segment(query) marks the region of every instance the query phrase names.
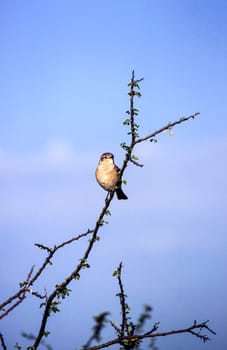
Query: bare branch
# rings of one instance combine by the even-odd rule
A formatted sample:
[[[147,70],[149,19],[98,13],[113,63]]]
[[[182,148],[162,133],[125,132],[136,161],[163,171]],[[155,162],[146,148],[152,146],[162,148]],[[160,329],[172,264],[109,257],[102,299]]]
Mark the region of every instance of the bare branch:
[[[121,337],[123,337],[126,331],[127,336],[128,335],[130,334],[128,324],[127,312],[128,313],[127,309],[128,305],[126,303],[125,298],[125,294],[121,277],[122,267],[122,261],[119,265],[119,266],[117,269],[117,277],[120,290],[120,293],[117,294],[119,297],[121,308],[122,321],[121,322]]]
[[[18,298],[20,300],[14,305],[16,306],[11,307],[7,314],[14,309],[17,305],[21,303],[21,295],[25,295],[23,293],[29,292],[30,293],[38,297],[37,292],[31,292],[31,289],[29,289],[34,283],[38,278],[44,270],[48,264],[51,264],[51,260],[54,255],[58,250],[71,243],[78,240],[83,237],[85,237],[90,234],[94,232],[93,231],[88,229],[87,232],[78,235],[74,237],[69,240],[62,243],[58,245],[56,245],[52,248],[47,247],[41,244],[36,243],[35,245],[41,249],[48,251],[48,255],[43,263],[39,269],[34,276],[30,280],[26,280],[26,285],[23,284],[22,288],[16,293],[1,304],[0,305],[0,310],[3,310],[5,306],[11,303],[16,299]],[[5,316],[1,315],[0,319],[4,317]],[[32,273],[34,269],[34,267],[33,266],[32,269]]]
[[[141,164],[136,161],[132,158],[131,157],[130,162],[131,162],[135,165],[139,167],[143,167],[143,164]]]
[[[114,329],[117,335],[118,334],[120,337],[121,333],[121,329],[118,327],[116,325],[113,321],[110,321],[110,324]]]
[[[158,130],[155,131],[147,135],[147,136],[136,139],[134,143],[135,145],[142,142],[147,140],[151,140],[156,136],[161,133],[169,129],[174,127],[175,125],[180,124],[187,121],[191,119],[193,119],[201,113],[197,112],[191,115],[186,117],[182,117],[179,119],[173,122],[171,122],[166,125]]]
[[[216,334],[214,331],[207,326],[208,321],[203,322],[198,324],[194,322],[191,326],[186,328],[175,330],[163,332],[155,333],[147,333],[140,335],[126,336],[125,335],[123,339],[119,337],[105,343],[95,346],[89,348],[86,350],[97,350],[105,348],[122,342],[123,341],[136,341],[144,339],[152,338],[161,337],[179,334],[188,333],[194,335],[199,338],[204,342],[205,342],[211,339],[206,335],[203,335],[199,332],[203,329],[207,330],[209,333]]]

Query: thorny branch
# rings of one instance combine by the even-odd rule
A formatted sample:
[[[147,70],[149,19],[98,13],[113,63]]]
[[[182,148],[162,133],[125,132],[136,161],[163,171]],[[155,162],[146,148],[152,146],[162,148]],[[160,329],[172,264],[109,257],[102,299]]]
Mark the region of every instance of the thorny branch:
[[[120,171],[121,178],[127,166],[129,161],[135,165],[140,167],[144,166],[138,162],[138,158],[133,155],[133,152],[136,145],[140,143],[148,140],[152,142],[154,141],[156,136],[168,130],[171,131],[173,127],[177,125],[193,119],[201,113],[197,112],[189,116],[184,116],[173,122],[170,122],[161,128],[145,136],[140,137],[138,132],[139,126],[135,121],[135,116],[139,115],[139,110],[134,107],[134,100],[135,96],[137,97],[141,97],[141,93],[139,92],[140,88],[139,84],[143,79],[143,78],[135,80],[134,71],[132,71],[132,75],[130,83],[128,84],[130,88],[129,94],[130,98],[130,110],[125,112],[131,117],[125,120],[123,124],[130,126],[130,130],[127,134],[131,135],[130,143],[128,146],[124,141],[121,146],[126,152],[125,158],[122,165]]]
[[[43,263],[32,278],[33,267],[25,282],[22,283],[20,290],[0,305],[0,308],[3,312],[1,316],[4,317],[24,300],[27,292],[28,292],[39,298],[46,299],[42,305],[45,309],[41,320],[40,328],[31,349],[37,349],[43,337],[46,333],[45,328],[51,312],[59,311],[57,305],[60,303],[54,299],[63,298],[68,295],[70,291],[67,287],[73,279],[79,279],[81,270],[85,268],[89,267],[87,260],[95,243],[99,238],[98,233],[101,227],[106,223],[104,217],[109,211],[108,209],[115,193],[111,192],[105,202],[105,204],[99,215],[94,228],[69,240],[51,248],[45,246],[41,244],[36,244],[37,247],[47,251],[47,256]],[[49,296],[40,294],[37,292],[32,291],[31,287],[43,272],[48,264],[52,264],[51,260],[57,251],[66,245],[88,235],[91,235],[87,247],[78,264],[68,276],[62,282],[58,284]],[[134,106],[134,98],[142,96],[139,91],[140,87],[139,84],[144,78],[135,80],[134,70],[129,85],[130,89],[129,93],[130,99],[130,109],[128,112],[129,118],[123,123],[130,126],[130,143],[128,147],[124,142],[121,146],[126,152],[124,161],[120,170],[120,175],[121,179],[129,162],[141,167],[142,166],[132,152],[137,144],[147,140],[152,141],[157,135],[166,130],[170,130],[176,125],[195,118],[199,113],[196,113],[187,117],[183,117],[178,120],[169,123],[160,129],[141,138],[138,133],[139,125],[134,121],[139,111]],[[126,314],[122,315],[121,336],[101,346],[89,348],[93,350],[103,348],[121,342],[123,336],[124,340],[131,341],[136,337],[140,339],[148,337],[154,337],[152,332],[142,335],[130,335],[131,329],[127,328],[128,324]],[[199,325],[195,324],[187,329],[163,333],[156,333],[156,336],[162,336],[186,332],[189,332],[199,337],[195,330],[205,328],[210,331],[205,323]],[[1,344],[4,350],[6,349],[3,336],[1,336]],[[6,305],[10,304],[17,299],[15,303],[6,310],[4,309]],[[122,333],[126,328],[126,335]]]
[[[153,340],[149,347],[153,348],[156,337],[160,337],[174,335],[178,334],[187,333],[191,334],[197,337],[204,342],[204,343],[210,339],[206,334],[202,334],[201,331],[204,330],[211,334],[215,335],[216,334],[208,325],[208,320],[204,322],[199,323],[198,324],[196,320],[190,327],[180,329],[163,332],[157,332],[160,324],[159,322],[155,322],[148,332],[142,332],[142,328],[145,324],[146,320],[150,319],[151,317],[150,313],[152,309],[149,305],[145,305],[145,310],[141,315],[139,319],[137,324],[135,324],[131,321],[130,312],[130,308],[126,301],[127,296],[125,293],[123,284],[122,279],[122,268],[123,266],[121,262],[117,269],[113,272],[113,276],[117,277],[120,292],[115,295],[119,297],[121,310],[121,314],[122,320],[119,328],[113,321],[109,321],[111,325],[114,329],[117,335],[117,337],[107,342],[105,342],[95,346],[89,346],[92,340],[96,340],[99,341],[101,337],[100,333],[104,325],[99,323],[99,328],[98,339],[95,339],[95,336],[91,337],[88,343],[82,348],[88,350],[97,350],[109,347],[115,344],[119,344],[122,346],[121,349],[128,350],[139,349],[139,346],[143,339],[148,339]],[[100,314],[102,318],[107,316],[109,314],[105,312]]]
[[[147,136],[136,139],[134,144],[137,144],[144,141],[148,140],[153,141],[153,138],[159,134],[167,130],[171,129],[178,124],[180,124],[187,121],[191,119],[196,119],[194,118],[200,114],[201,113],[197,112],[189,116],[183,117],[173,122],[170,122],[166,125],[158,130],[157,130],[152,133],[147,135]]]
[[[205,342],[211,339],[206,335],[204,335],[200,334],[201,330],[206,330],[210,333],[215,335],[216,333],[206,325],[210,321],[206,321],[201,323],[197,323],[195,320],[194,322],[191,326],[181,329],[163,332],[152,333],[150,332],[140,335],[135,334],[131,336],[129,336],[125,335],[123,339],[119,337],[113,339],[105,343],[103,343],[99,345],[88,348],[85,350],[97,350],[105,348],[113,345],[116,344],[122,343],[122,341],[129,342],[134,342],[139,341],[144,339],[161,337],[179,334],[188,333],[193,334],[204,342]]]
[[[121,279],[121,275],[122,267],[123,267],[122,262],[119,265],[118,269],[117,267],[117,277],[120,290],[120,293],[117,294],[119,297],[121,308],[122,321],[121,322],[120,336],[123,338],[125,333],[128,335],[130,335],[130,333],[127,315],[128,311],[128,306],[125,300],[126,295],[125,294],[122,281]]]
[[[12,305],[7,309],[6,310],[2,308],[7,304],[5,304],[0,307],[0,311],[1,310],[3,309],[3,313],[0,315],[0,319],[4,318],[6,316],[22,302],[26,297],[26,293],[28,290],[28,285],[30,284],[30,280],[34,269],[34,265],[33,265],[29,272],[25,281],[24,283],[23,281],[23,287],[18,295],[18,300]],[[14,300],[16,298],[12,299],[12,297],[10,302]]]
[[[37,349],[44,334],[47,320],[50,315],[51,306],[53,301],[60,292],[64,290],[73,279],[77,279],[80,277],[80,273],[81,269],[85,267],[90,267],[86,262],[89,256],[94,244],[97,240],[97,235],[100,228],[104,223],[103,219],[110,204],[114,195],[114,192],[111,192],[109,198],[105,201],[105,205],[101,212],[97,221],[95,227],[92,231],[92,236],[88,244],[87,248],[85,252],[80,260],[80,262],[70,275],[66,277],[64,281],[60,283],[57,287],[51,294],[48,298],[45,307],[44,313],[42,319],[40,328],[36,339],[33,345],[33,349]]]
[[[69,240],[62,243],[58,245],[56,245],[52,248],[47,247],[41,244],[36,243],[35,245],[41,249],[48,251],[48,255],[43,263],[36,273],[31,279],[31,277],[35,266],[32,266],[31,270],[25,282],[20,283],[21,287],[19,291],[5,301],[1,304],[0,305],[0,310],[4,310],[5,306],[11,303],[16,299],[19,299],[14,307],[11,307],[7,314],[11,311],[24,300],[26,292],[27,293],[28,292],[40,298],[45,298],[45,296],[41,296],[36,292],[32,291],[32,289],[30,288],[42,273],[48,264],[51,264],[51,260],[56,252],[60,249],[69,244],[80,239],[80,238],[84,237],[93,232],[92,230],[87,230],[87,232],[80,234],[79,235],[74,237]],[[0,315],[0,319],[4,317],[5,317],[6,310],[2,315]]]

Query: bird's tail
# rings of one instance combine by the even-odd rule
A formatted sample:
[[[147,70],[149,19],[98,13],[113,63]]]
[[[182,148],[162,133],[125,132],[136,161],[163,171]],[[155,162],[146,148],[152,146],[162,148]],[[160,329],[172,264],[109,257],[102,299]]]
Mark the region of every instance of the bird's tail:
[[[118,183],[116,190],[116,194],[118,199],[121,200],[127,200],[128,198],[125,194],[121,188],[121,187]]]

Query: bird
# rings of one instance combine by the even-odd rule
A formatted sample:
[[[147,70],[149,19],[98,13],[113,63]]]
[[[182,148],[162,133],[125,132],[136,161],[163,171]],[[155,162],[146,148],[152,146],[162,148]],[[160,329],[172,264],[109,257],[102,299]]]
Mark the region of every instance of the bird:
[[[106,152],[101,155],[101,156],[95,173],[97,181],[102,188],[110,193],[111,192],[116,191],[117,197],[120,201],[122,199],[124,200],[128,199],[128,198],[123,191],[121,187],[120,170],[114,162],[114,156],[111,152]]]

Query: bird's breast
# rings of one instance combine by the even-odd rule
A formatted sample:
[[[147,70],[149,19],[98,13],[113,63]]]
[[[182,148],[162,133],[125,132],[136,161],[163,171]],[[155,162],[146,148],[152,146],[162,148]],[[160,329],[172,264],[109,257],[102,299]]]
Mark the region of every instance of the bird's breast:
[[[116,170],[114,165],[112,164],[100,164],[96,170],[96,178],[98,182],[105,190],[109,191],[113,191],[118,181],[118,173]]]

